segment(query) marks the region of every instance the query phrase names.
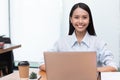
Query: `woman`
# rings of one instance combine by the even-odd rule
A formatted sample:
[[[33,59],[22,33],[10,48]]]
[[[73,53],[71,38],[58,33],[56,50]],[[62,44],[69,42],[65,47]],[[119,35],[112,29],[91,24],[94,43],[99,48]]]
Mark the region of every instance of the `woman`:
[[[100,72],[117,71],[117,67],[113,60],[113,56],[111,52],[107,49],[107,45],[104,41],[97,37],[95,32],[92,18],[91,12],[89,7],[84,3],[78,3],[74,5],[71,10],[69,17],[69,35],[63,38],[56,42],[54,48],[51,50],[54,51],[60,52],[65,51],[96,51],[97,55],[97,71]],[[41,66],[40,64],[40,69],[45,71],[45,67],[44,62]]]

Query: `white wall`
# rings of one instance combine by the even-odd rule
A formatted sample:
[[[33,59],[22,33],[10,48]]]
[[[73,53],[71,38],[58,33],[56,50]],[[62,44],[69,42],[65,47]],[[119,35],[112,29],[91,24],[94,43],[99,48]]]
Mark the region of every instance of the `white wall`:
[[[90,8],[92,13],[94,25],[97,35],[103,38],[108,44],[108,48],[112,50],[114,57],[115,55],[115,61],[118,63],[120,59],[120,1],[118,0],[95,0],[97,1],[93,0],[92,1],[88,0],[63,0],[63,11],[64,9],[63,14],[63,25],[62,27],[63,31],[62,35],[64,35],[68,34],[68,25],[69,27],[68,23],[69,25],[68,21],[69,21],[68,19],[70,10],[73,5],[78,2],[83,2],[87,4]]]

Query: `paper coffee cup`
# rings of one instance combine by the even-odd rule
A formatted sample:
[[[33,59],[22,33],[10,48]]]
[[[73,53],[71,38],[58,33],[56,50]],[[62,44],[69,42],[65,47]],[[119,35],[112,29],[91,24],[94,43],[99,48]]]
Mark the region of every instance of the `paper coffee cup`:
[[[20,78],[29,78],[29,62],[27,61],[22,61],[18,63],[18,67],[19,73]]]

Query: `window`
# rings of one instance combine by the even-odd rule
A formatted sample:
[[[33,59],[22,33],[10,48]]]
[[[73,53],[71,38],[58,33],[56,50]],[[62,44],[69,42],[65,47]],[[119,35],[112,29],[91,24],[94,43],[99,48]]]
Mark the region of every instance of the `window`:
[[[11,0],[11,36],[12,42],[14,42],[16,44],[21,44],[22,46],[21,48],[14,50],[15,61],[16,60],[25,60],[39,62],[41,57],[42,57],[43,52],[52,46],[55,41],[60,37],[60,24],[61,16],[60,8],[61,10],[61,5],[59,0],[51,0],[53,1],[47,0]]]
[[[8,6],[8,0],[0,0],[0,35],[10,36],[9,35],[9,14],[8,9],[9,11]]]

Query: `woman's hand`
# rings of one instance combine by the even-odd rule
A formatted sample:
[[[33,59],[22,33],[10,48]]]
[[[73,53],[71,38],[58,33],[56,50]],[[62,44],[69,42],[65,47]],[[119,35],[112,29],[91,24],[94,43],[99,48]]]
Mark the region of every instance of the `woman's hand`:
[[[106,67],[98,67],[97,70],[99,72],[114,72],[118,70],[113,67],[109,66],[104,66]]]
[[[46,71],[45,68],[45,64],[44,64],[40,66],[39,69],[45,71]]]

